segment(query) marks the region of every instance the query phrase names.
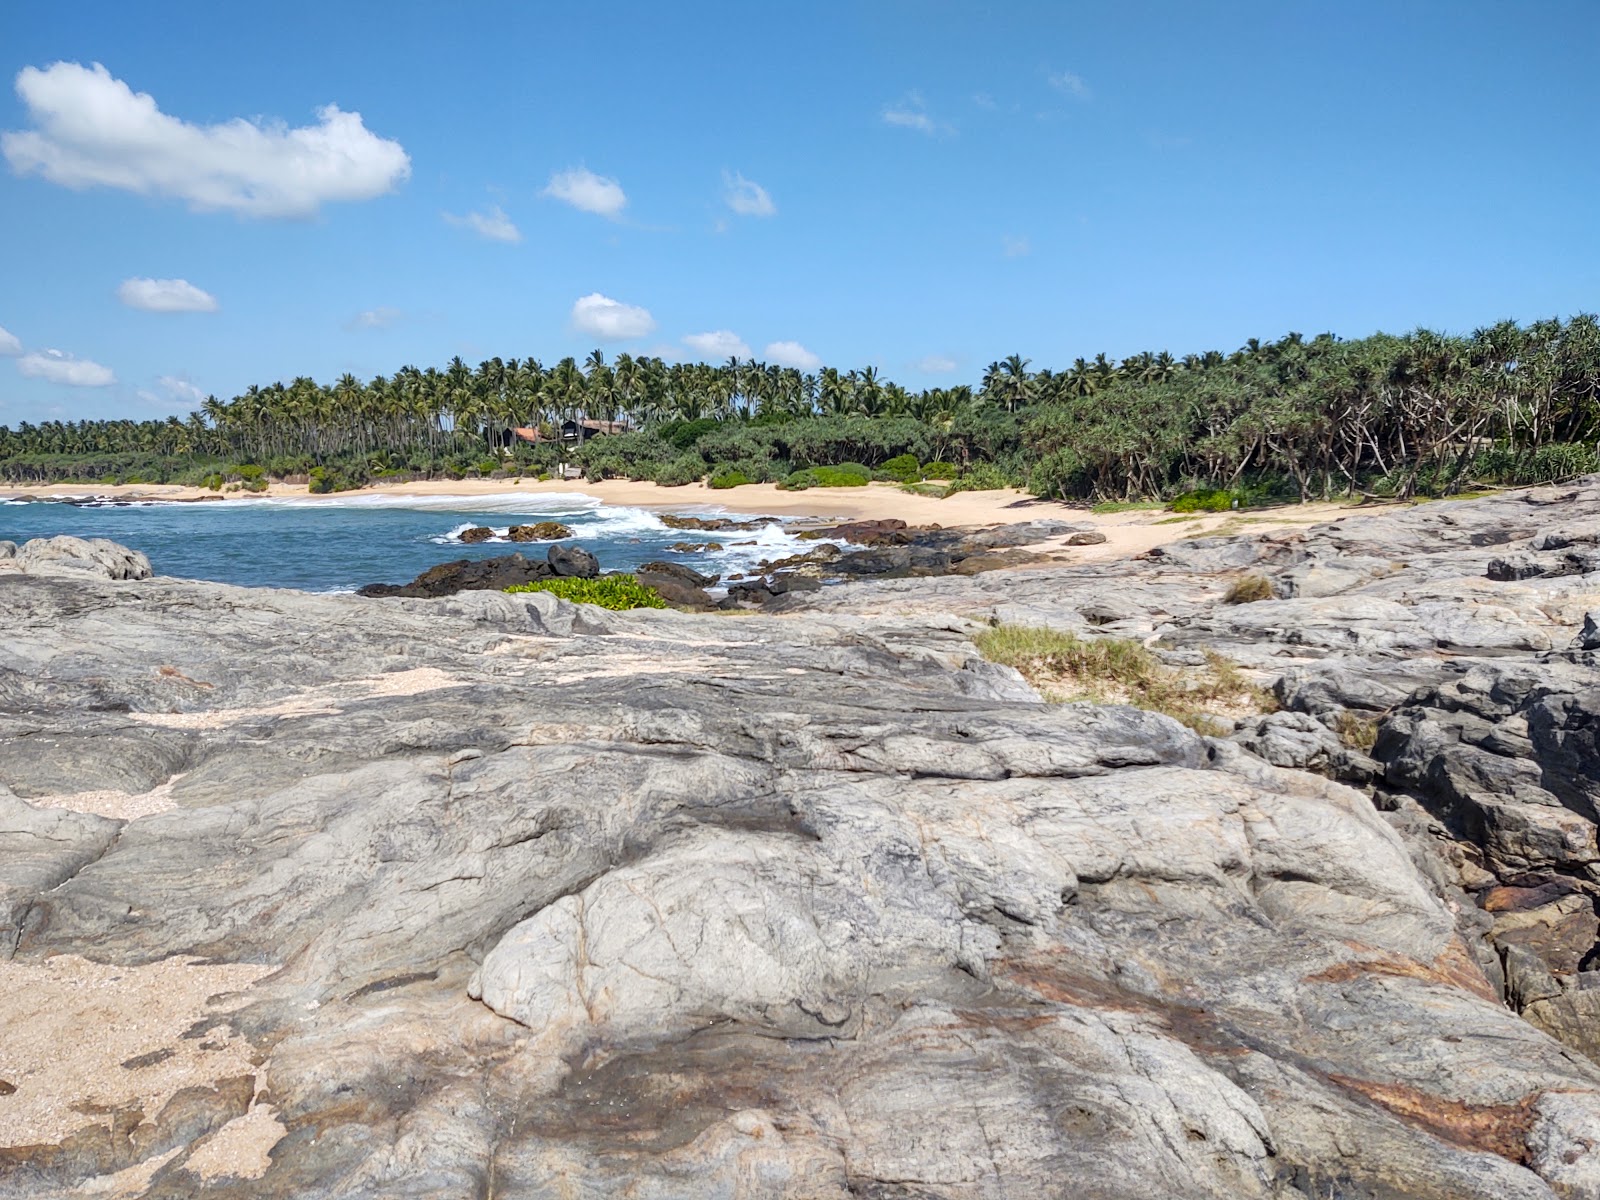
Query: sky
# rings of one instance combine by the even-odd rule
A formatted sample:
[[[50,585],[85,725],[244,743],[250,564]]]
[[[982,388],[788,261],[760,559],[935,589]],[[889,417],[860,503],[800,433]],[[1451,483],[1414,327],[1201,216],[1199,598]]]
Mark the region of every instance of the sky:
[[[975,381],[986,363],[1014,352],[1051,368],[1102,352],[1231,350],[1251,337],[1433,328],[1462,333],[1497,320],[1563,316],[1600,307],[1600,11],[1596,0],[1325,0],[974,3],[898,0],[779,3],[434,4],[273,0],[273,4],[76,3],[0,5],[0,422],[186,414],[203,398],[307,374],[323,380],[489,358],[635,354],[866,367],[914,388]]]

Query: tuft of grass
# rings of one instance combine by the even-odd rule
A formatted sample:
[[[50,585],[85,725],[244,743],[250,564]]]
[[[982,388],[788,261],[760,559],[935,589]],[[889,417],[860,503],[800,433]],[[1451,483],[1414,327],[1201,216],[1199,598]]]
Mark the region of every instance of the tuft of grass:
[[[1252,573],[1236,579],[1228,588],[1223,598],[1223,604],[1234,605],[1256,602],[1275,598],[1275,591],[1270,581],[1263,575]]]
[[[1097,514],[1112,514],[1135,511],[1162,510],[1165,506],[1161,501],[1101,501],[1091,506],[1091,512]]]
[[[634,575],[617,574],[591,579],[564,577],[537,581],[505,588],[508,593],[546,592],[575,603],[584,603],[615,611],[622,611],[639,608],[666,608],[666,601],[653,589],[639,583]]]
[[[1364,752],[1370,752],[1376,742],[1378,731],[1378,721],[1361,716],[1347,709],[1341,709],[1334,717],[1334,730],[1344,746]]]
[[[1205,520],[1205,514],[1186,514],[1184,515],[1170,516],[1151,522],[1155,525],[1173,525]]]
[[[1083,638],[1072,633],[1041,627],[1001,624],[982,631],[973,640],[985,659],[1015,668],[1050,702],[1127,703],[1171,716],[1203,734],[1221,735],[1232,731],[1235,717],[1272,711],[1276,706],[1269,692],[1249,681],[1234,662],[1206,649],[1204,666],[1187,670],[1167,667],[1153,652],[1139,642],[1121,638]]]

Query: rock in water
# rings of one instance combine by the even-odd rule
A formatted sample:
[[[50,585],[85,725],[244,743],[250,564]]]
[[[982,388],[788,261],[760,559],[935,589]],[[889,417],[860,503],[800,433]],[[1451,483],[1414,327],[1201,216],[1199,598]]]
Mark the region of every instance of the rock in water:
[[[493,538],[494,534],[492,529],[485,527],[473,527],[462,531],[457,539],[464,544],[475,544],[485,542]]]
[[[150,578],[153,573],[148,557],[103,538],[83,539],[64,535],[27,541],[7,557],[21,570],[37,575],[56,574],[97,576],[114,580],[141,580]]]
[[[516,525],[509,528],[508,537],[511,542],[522,542],[570,539],[574,534],[571,528],[558,522],[545,521],[529,525]]]
[[[437,598],[456,595],[461,592],[481,590],[504,591],[507,587],[550,578],[554,573],[549,563],[526,559],[517,553],[507,556],[476,560],[457,560],[431,567],[406,585],[370,584],[358,589],[358,595],[365,597]]]
[[[464,593],[419,606],[157,579],[132,582],[8,573],[0,605],[0,1020],[10,1093],[0,1103],[0,1194],[232,1195],[937,1198],[1570,1200],[1600,1191],[1600,1070],[1590,1062],[1596,731],[1592,651],[1563,651],[1593,598],[1580,575],[1490,585],[1488,551],[1552,528],[1535,492],[1360,518],[1288,535],[1184,546],[1149,560],[930,579],[894,578],[784,595],[788,616],[609,613],[539,594]],[[1174,659],[1216,649],[1273,683],[1291,713],[1209,740],[1158,714],[1118,705],[1044,705],[1014,672],[983,662],[966,638],[996,616],[1098,634],[1104,619]],[[1320,563],[1346,591],[1225,606],[1239,565],[1273,575]],[[1350,751],[1352,706],[1376,726],[1373,796],[1317,775]],[[1585,483],[1561,509],[1561,538],[1600,528],[1600,485]],[[206,1166],[247,1136],[260,1139],[246,1175],[208,1183]],[[184,1007],[185,973],[233,972]],[[1349,555],[1404,562],[1391,572],[1332,570]],[[38,1044],[43,1027],[97,1031]]]

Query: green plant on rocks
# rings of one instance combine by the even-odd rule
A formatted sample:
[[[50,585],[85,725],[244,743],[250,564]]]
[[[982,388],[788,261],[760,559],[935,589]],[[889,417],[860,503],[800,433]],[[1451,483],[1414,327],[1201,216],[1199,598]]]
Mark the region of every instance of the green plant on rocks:
[[[655,590],[639,582],[635,576],[628,574],[614,574],[591,579],[572,577],[563,577],[515,585],[504,590],[510,593],[546,592],[571,602],[588,604],[614,611],[622,611],[640,608],[666,608],[666,602]]]

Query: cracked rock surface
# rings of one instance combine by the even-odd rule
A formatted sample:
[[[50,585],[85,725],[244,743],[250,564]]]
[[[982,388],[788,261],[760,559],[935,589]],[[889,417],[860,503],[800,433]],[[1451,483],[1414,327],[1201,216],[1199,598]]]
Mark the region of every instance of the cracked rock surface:
[[[0,1042],[0,1196],[674,1197],[1531,1198],[1600,1196],[1600,1070],[1594,1020],[1598,678],[1583,630],[1600,600],[1585,561],[1600,533],[1600,483],[1344,520],[1307,531],[1180,544],[1145,560],[852,585],[780,597],[784,615],[611,614],[537,594],[378,601],[108,575],[4,571],[0,579]],[[1284,710],[1207,740],[1161,715],[1119,706],[1045,705],[1014,672],[982,662],[967,637],[989,617],[1148,640],[1175,664],[1215,648],[1274,686]],[[27,1038],[43,1026],[81,1031],[58,1072]],[[1281,598],[1227,606],[1228,585],[1253,571]]]

